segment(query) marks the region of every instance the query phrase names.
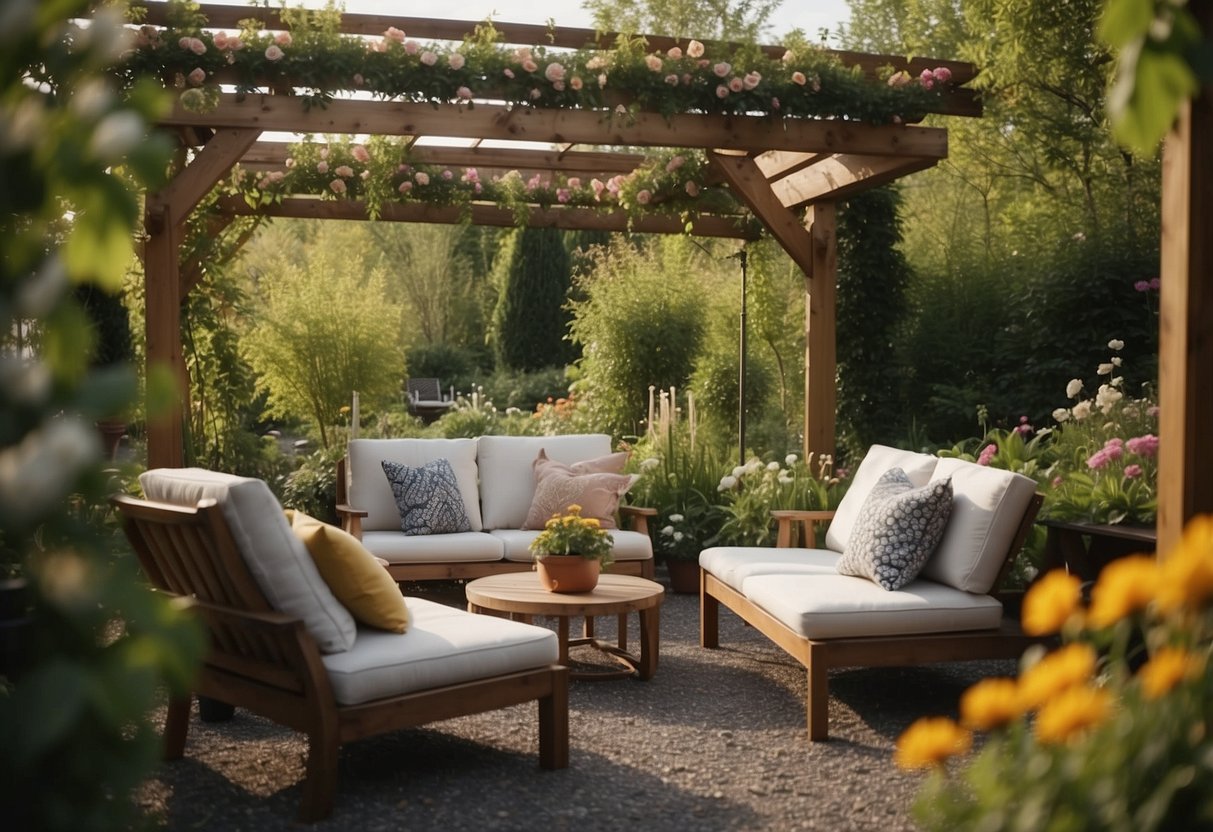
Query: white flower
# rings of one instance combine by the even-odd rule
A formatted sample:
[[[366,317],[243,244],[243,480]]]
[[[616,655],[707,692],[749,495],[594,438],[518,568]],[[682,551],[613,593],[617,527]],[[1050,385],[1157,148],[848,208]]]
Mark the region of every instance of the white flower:
[[[1113,405],[1123,397],[1123,393],[1116,389],[1110,385],[1102,385],[1099,390],[1096,396],[1095,404],[1105,414],[1109,412]]]
[[[674,534],[674,529],[672,525],[667,525],[661,529],[661,534],[669,536]]]
[[[679,542],[683,540],[685,536],[682,532],[676,531],[673,535],[675,542]]]
[[[1123,340],[1117,339],[1112,339],[1107,344],[1108,348],[1116,351],[1120,351],[1124,346]]]
[[[745,474],[747,469],[743,466],[735,466],[732,470],[732,476],[736,478],[740,478]]]
[[[760,459],[755,458],[748,461],[744,469],[746,473],[756,473],[764,467]]]
[[[1114,367],[1111,363],[1101,363],[1097,370],[1097,375],[1110,375],[1113,371]]]
[[[786,473],[781,473],[778,479],[779,483],[785,485],[790,484],[794,482],[794,478]]]
[[[1071,412],[1074,419],[1080,421],[1084,419],[1090,414],[1091,408],[1091,400],[1084,400],[1079,402],[1073,407]]]
[[[684,516],[681,514],[671,514],[668,519],[673,523],[678,523],[684,521]]]
[[[639,468],[644,471],[650,470],[660,465],[660,460],[655,457],[651,457],[641,461]]]
[[[718,491],[722,491],[731,490],[736,487],[738,481],[736,476],[726,476],[722,478],[718,487]]]
[[[795,464],[798,460],[798,455],[794,454],[788,454],[785,458],[785,465],[791,466]]]
[[[767,471],[775,472],[779,471],[781,467],[777,461],[773,461],[768,463],[766,467]]]
[[[1046,436],[1052,433],[1054,429],[1050,427],[1043,427],[1036,431],[1036,436],[1037,438]]]
[[[1066,387],[1066,394],[1068,398],[1077,398],[1078,395],[1083,388],[1083,381],[1077,378],[1074,378],[1069,381]]]
[[[1070,419],[1070,411],[1065,408],[1057,408],[1052,413],[1052,418],[1059,423],[1063,423]]]

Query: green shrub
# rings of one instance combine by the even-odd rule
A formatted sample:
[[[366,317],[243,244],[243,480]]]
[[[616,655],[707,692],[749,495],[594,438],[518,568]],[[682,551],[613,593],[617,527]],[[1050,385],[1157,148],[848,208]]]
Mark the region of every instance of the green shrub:
[[[295,470],[285,477],[281,491],[281,501],[284,507],[296,509],[322,521],[336,525],[338,521],[336,510],[336,463],[345,455],[345,445],[319,449],[307,456]]]
[[[458,391],[469,391],[479,377],[492,368],[492,360],[486,349],[478,350],[472,347],[443,343],[427,343],[411,347],[407,352],[408,376],[416,378],[438,378],[444,389],[452,386]]]

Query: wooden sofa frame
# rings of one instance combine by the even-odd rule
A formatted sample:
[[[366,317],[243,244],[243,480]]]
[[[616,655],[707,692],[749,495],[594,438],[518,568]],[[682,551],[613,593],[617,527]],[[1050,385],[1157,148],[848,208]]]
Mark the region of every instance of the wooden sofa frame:
[[[396,582],[463,579],[472,579],[492,575],[528,571],[534,569],[531,562],[499,560],[495,561],[444,563],[403,563],[389,564],[386,568]],[[366,510],[356,509],[349,504],[346,470],[347,459],[343,458],[337,462],[336,497],[336,508],[341,528],[361,540],[362,534],[362,519],[369,514]],[[648,518],[658,516],[654,508],[620,505],[618,510],[621,521],[626,521],[633,531],[649,534]],[[654,558],[639,561],[615,561],[609,568],[611,573],[640,576],[652,580],[655,573]]]
[[[273,610],[247,568],[217,503],[206,499],[193,508],[138,500],[122,494],[111,499],[124,520],[125,533],[155,588],[178,597],[198,615],[209,633],[210,647],[191,694],[170,699],[165,730],[165,759],[174,760],[183,757],[193,692],[241,707],[308,735],[309,749],[299,820],[309,822],[326,818],[333,809],[338,775],[338,748],[345,742],[444,719],[538,701],[539,765],[546,770],[568,767],[568,669],[554,665],[352,705],[337,704],[317,645],[300,620]]]
[[[722,604],[761,632],[805,667],[807,674],[806,711],[809,741],[828,740],[828,670],[837,667],[903,666],[942,662],[988,659],[1018,658],[1028,646],[1041,640],[1023,635],[1017,622],[1004,616],[999,628],[986,630],[845,638],[809,639],[791,629],[740,593],[700,567],[700,646],[706,648],[719,648],[719,609]],[[833,511],[782,511],[773,513],[779,524],[777,541],[784,547],[791,545],[797,524],[802,528],[802,538],[812,545],[816,524],[833,518]],[[1036,493],[1021,520],[994,585],[1000,587],[1027,538],[1043,500],[1043,494]]]

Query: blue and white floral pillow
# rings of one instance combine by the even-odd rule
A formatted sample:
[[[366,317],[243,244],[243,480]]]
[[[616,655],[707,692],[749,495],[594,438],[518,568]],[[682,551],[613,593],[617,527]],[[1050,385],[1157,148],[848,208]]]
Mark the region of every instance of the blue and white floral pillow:
[[[472,531],[454,472],[448,460],[438,458],[420,467],[412,467],[385,460],[381,463],[392,490],[401,520],[401,528],[405,535],[441,534]]]

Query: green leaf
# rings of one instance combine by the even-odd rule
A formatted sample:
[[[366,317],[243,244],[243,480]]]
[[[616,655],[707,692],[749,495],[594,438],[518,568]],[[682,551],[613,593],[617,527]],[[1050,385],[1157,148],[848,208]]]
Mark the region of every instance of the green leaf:
[[[13,698],[17,713],[23,715],[17,730],[18,758],[33,756],[61,741],[81,716],[86,702],[86,693],[89,684],[88,675],[81,663],[54,659],[24,677]]]
[[[1154,17],[1154,4],[1149,0],[1108,0],[1099,23],[1098,37],[1113,48],[1120,48],[1134,39],[1144,36],[1147,32]]]

